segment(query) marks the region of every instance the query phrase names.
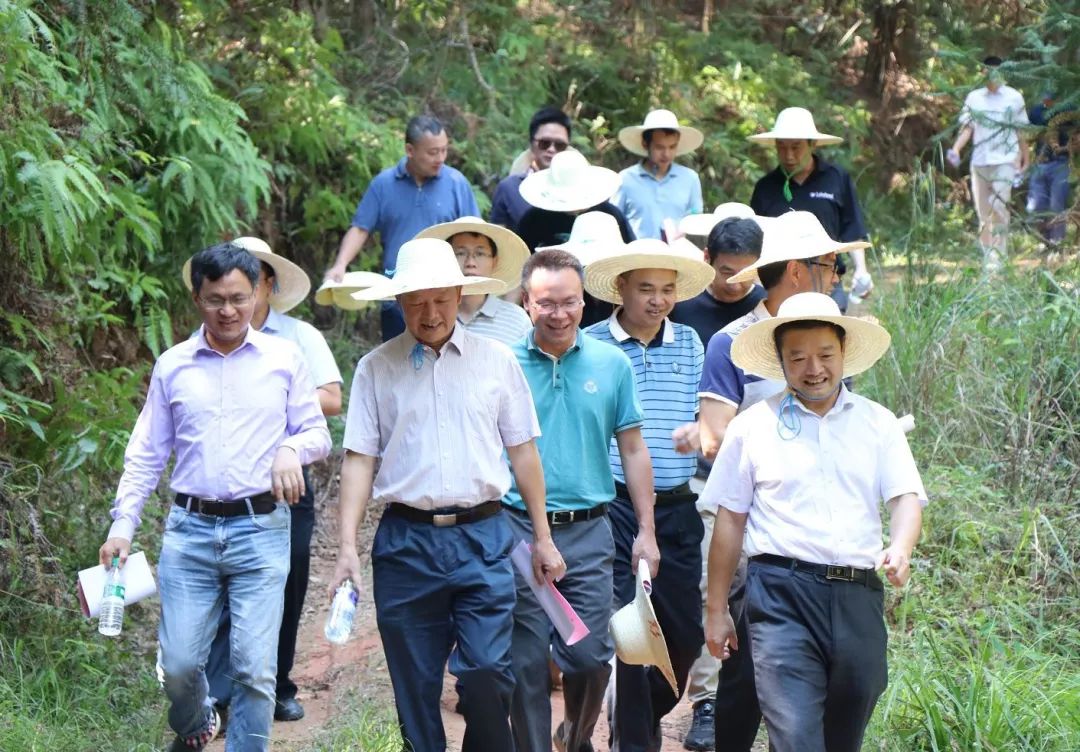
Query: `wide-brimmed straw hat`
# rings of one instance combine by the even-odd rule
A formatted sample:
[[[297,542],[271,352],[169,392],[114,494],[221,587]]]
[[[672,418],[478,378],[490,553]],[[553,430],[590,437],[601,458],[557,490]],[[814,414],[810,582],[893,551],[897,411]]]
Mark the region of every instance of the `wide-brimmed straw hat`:
[[[630,665],[654,665],[670,684],[674,692],[678,696],[678,687],[665,640],[650,599],[651,583],[647,561],[639,560],[635,589],[635,600],[615,613],[609,621],[609,631],[615,645],[615,652],[623,663]]]
[[[699,294],[714,280],[715,270],[703,260],[701,251],[684,238],[670,245],[658,239],[640,239],[627,244],[621,253],[604,257],[587,265],[585,269],[585,288],[594,297],[615,304],[622,304],[622,298],[618,290],[618,279],[621,274],[639,269],[668,269],[676,272],[676,301],[688,300]]]
[[[747,218],[759,220],[764,219],[757,216],[752,208],[745,204],[734,202],[728,202],[718,205],[712,213],[700,213],[685,216],[680,220],[678,230],[686,235],[703,236],[707,237],[715,225],[725,219],[734,218],[742,219]]]
[[[623,147],[634,154],[641,156],[648,156],[648,151],[644,145],[642,137],[645,131],[652,130],[670,130],[677,131],[680,135],[679,142],[676,151],[676,155],[683,155],[693,151],[702,145],[704,138],[703,133],[694,127],[680,125],[676,116],[672,111],[664,109],[657,109],[649,112],[641,125],[630,126],[622,128],[619,132],[618,139]]]
[[[274,272],[274,285],[269,300],[270,306],[279,313],[284,313],[293,308],[305,299],[310,290],[311,285],[309,277],[303,269],[293,262],[275,253],[265,241],[252,237],[239,237],[229,242],[246,250],[261,261],[270,265]],[[184,283],[188,290],[193,290],[191,275],[191,258],[183,264],[182,275]]]
[[[626,247],[617,221],[614,216],[605,212],[595,211],[576,216],[569,238],[565,243],[537,248],[536,250],[564,250],[576,256],[584,267],[605,256],[622,253]]]
[[[611,198],[621,185],[621,178],[616,172],[603,167],[591,165],[580,152],[568,150],[554,155],[549,168],[532,173],[522,181],[519,191],[523,199],[534,207],[557,212],[571,212],[589,209]]]
[[[395,275],[384,282],[351,294],[357,301],[392,300],[399,295],[422,290],[463,287],[463,294],[500,294],[506,291],[506,284],[501,280],[478,276],[468,277],[463,274],[448,241],[432,238],[415,238],[402,244],[399,250]]]
[[[833,252],[837,253],[869,247],[870,243],[863,241],[841,242],[832,239],[813,213],[805,211],[791,211],[771,219],[763,238],[761,253],[757,261],[728,279],[728,283],[748,282],[755,279],[759,268],[773,263],[814,258]]]
[[[867,320],[842,315],[837,304],[830,296],[820,293],[809,292],[793,295],[781,304],[775,317],[761,320],[741,332],[734,338],[731,348],[731,356],[734,364],[746,372],[769,379],[786,380],[774,342],[774,331],[782,324],[797,321],[822,321],[839,325],[845,332],[843,351],[844,366],[843,377],[853,376],[869,369],[889,348],[891,336],[882,326]]]
[[[356,310],[364,307],[367,301],[359,301],[352,298],[352,293],[369,288],[374,285],[387,281],[388,278],[381,274],[364,271],[356,271],[345,273],[341,282],[336,282],[330,279],[325,280],[315,294],[315,304],[326,306],[333,306],[346,310]]]
[[[811,140],[815,146],[839,144],[843,142],[843,138],[818,131],[812,115],[809,110],[799,107],[790,107],[783,110],[777,115],[773,129],[767,132],[750,136],[748,140],[757,143],[768,145],[773,145],[777,139],[784,140]]]
[[[452,221],[431,226],[418,233],[415,238],[435,238],[448,241],[453,236],[460,233],[471,233],[485,236],[491,240],[496,250],[495,267],[492,277],[503,281],[509,289],[520,284],[521,269],[530,255],[528,246],[517,234],[504,227],[486,222],[478,217],[467,216]]]

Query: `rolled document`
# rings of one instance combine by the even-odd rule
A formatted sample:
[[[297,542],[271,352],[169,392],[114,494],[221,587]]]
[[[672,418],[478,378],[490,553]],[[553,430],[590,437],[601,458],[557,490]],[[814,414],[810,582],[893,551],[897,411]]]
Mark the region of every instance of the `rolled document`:
[[[539,603],[566,644],[573,645],[589,634],[588,628],[553,584],[549,582],[538,583],[534,577],[532,567],[531,546],[523,540],[511,551],[511,558],[519,573],[523,576]]]
[[[906,414],[898,418],[901,427],[904,433],[910,433],[915,427],[915,420],[912,414]]]

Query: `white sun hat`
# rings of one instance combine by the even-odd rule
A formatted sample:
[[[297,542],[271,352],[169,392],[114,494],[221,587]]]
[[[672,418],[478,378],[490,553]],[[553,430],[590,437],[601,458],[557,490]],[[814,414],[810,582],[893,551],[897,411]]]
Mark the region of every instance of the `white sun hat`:
[[[274,272],[274,285],[269,300],[270,306],[279,313],[286,313],[305,299],[310,290],[311,285],[309,277],[303,269],[293,262],[275,253],[264,240],[252,237],[239,237],[228,242],[246,250],[261,261],[270,265]],[[182,275],[184,283],[188,290],[193,290],[191,275],[191,257],[183,264]]]
[[[618,305],[623,302],[618,289],[618,279],[621,274],[638,269],[668,269],[676,272],[676,302],[687,300],[701,293],[715,279],[715,270],[703,260],[701,251],[684,238],[671,245],[658,239],[640,239],[627,244],[621,253],[604,257],[587,265],[585,269],[585,288],[593,297]]]
[[[533,167],[533,155],[530,147],[517,155],[511,165],[508,175],[520,174],[528,172]],[[574,147],[570,144],[565,151],[575,151]]]
[[[870,243],[863,241],[841,242],[833,240],[827,233],[816,216],[808,211],[792,211],[770,219],[764,232],[761,253],[757,261],[728,279],[728,283],[748,282],[755,279],[758,269],[769,264],[785,261],[811,259],[833,252],[837,253],[869,247]]]
[[[818,131],[812,115],[809,110],[799,107],[790,107],[783,110],[777,115],[773,129],[767,132],[750,136],[748,140],[757,143],[768,145],[773,145],[777,139],[784,140],[811,140],[815,146],[839,144],[843,142],[843,138]]]
[[[734,218],[743,219],[748,218],[760,221],[764,218],[757,216],[752,208],[745,204],[734,202],[727,202],[718,205],[712,213],[702,213],[687,215],[680,220],[678,227],[679,231],[687,235],[708,237],[714,226],[725,219]]]
[[[503,281],[509,289],[520,284],[521,270],[530,253],[528,246],[516,233],[504,227],[486,222],[478,217],[466,216],[452,221],[431,226],[418,233],[415,238],[434,238],[447,241],[456,234],[467,233],[482,235],[490,239],[494,245],[496,252],[493,278]]]
[[[759,321],[739,333],[732,342],[731,357],[735,365],[747,372],[769,379],[785,380],[774,340],[774,331],[782,324],[797,321],[822,321],[839,325],[845,332],[843,351],[843,377],[854,376],[867,370],[884,355],[890,346],[891,336],[882,326],[869,320],[842,315],[836,302],[829,296],[821,293],[808,292],[793,295],[780,305],[777,316]]]
[[[561,244],[536,248],[536,250],[564,250],[576,256],[584,267],[605,256],[622,253],[626,247],[617,221],[614,216],[605,212],[595,211],[585,213],[576,217],[568,240]]]
[[[568,150],[554,155],[549,168],[532,173],[521,182],[519,190],[523,199],[532,206],[556,212],[571,212],[589,209],[610,199],[618,189],[622,179],[616,172],[603,167],[591,165],[580,152]]]
[[[693,151],[702,145],[704,138],[703,133],[694,127],[680,125],[676,116],[672,111],[663,109],[649,111],[641,125],[630,126],[622,128],[619,132],[618,139],[623,147],[632,153],[641,156],[647,156],[648,153],[642,139],[644,132],[650,130],[671,130],[679,132],[680,136],[676,151],[676,155],[683,155]]]
[[[674,693],[678,696],[678,687],[667,646],[649,596],[652,588],[647,561],[640,559],[638,565],[634,601],[618,610],[609,620],[609,631],[615,645],[615,652],[622,662],[629,665],[654,665],[670,684]]]
[[[336,282],[330,279],[325,280],[314,295],[316,304],[326,306],[333,306],[346,310],[357,310],[364,307],[365,303],[351,298],[353,293],[387,281],[388,278],[381,274],[364,271],[356,271],[345,273],[341,282]]]
[[[433,238],[415,238],[400,245],[396,271],[392,278],[366,289],[352,293],[352,297],[359,301],[392,300],[398,295],[422,290],[461,287],[464,294],[500,294],[506,291],[506,284],[501,280],[476,276],[470,277],[463,274],[448,241]]]

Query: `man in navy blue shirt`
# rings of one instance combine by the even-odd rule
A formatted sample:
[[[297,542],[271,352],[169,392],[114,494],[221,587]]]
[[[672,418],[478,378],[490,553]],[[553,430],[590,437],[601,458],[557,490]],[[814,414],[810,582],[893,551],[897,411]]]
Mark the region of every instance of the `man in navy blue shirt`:
[[[529,160],[527,168],[512,174],[500,181],[494,192],[489,219],[491,223],[504,226],[516,232],[522,217],[533,207],[520,195],[519,188],[521,183],[530,173],[548,168],[554,155],[569,148],[571,135],[571,120],[563,111],[554,107],[543,107],[534,114],[529,125],[530,147],[522,156]]]
[[[1060,106],[1053,91],[1044,93],[1039,104],[1029,110],[1028,117],[1030,124],[1044,128],[1038,139],[1035,158],[1030,179],[1028,211],[1037,215],[1039,220],[1038,231],[1047,244],[1058,247],[1064,239],[1066,230],[1065,211],[1069,187],[1069,144],[1072,136],[1080,130],[1080,113],[1075,106]]]
[[[393,276],[399,247],[429,226],[480,214],[471,186],[459,171],[445,164],[448,148],[448,135],[441,122],[432,116],[415,116],[406,125],[405,156],[394,166],[381,171],[370,183],[341,242],[335,263],[326,273],[327,279],[339,282],[369,237],[378,232],[382,245],[382,273]],[[384,342],[404,331],[404,321],[399,307],[393,301],[382,304],[382,338]]]

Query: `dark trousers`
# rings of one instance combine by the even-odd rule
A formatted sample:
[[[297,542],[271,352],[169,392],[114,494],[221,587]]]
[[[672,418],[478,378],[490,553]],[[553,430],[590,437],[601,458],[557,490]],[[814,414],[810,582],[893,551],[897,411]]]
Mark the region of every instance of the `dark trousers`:
[[[306,466],[303,470],[305,491],[298,503],[290,508],[292,518],[290,567],[285,586],[283,616],[279,632],[276,689],[276,701],[295,698],[298,688],[289,676],[294,664],[298,629],[308,586],[310,566],[310,546],[315,522],[314,493]],[[211,648],[206,667],[210,695],[219,706],[230,706],[233,689],[233,673],[229,661],[231,616],[226,602]]]
[[[675,707],[685,690],[690,667],[698,657],[704,641],[700,592],[702,522],[690,493],[687,500],[676,504],[656,506],[654,513],[657,542],[661,556],[660,568],[652,583],[651,600],[668,649],[679,690],[678,696],[656,667],[629,665],[617,660],[616,667],[614,720],[611,747],[612,752],[657,752],[660,748],[660,720]],[[616,498],[609,508],[615,546],[613,578],[615,605],[620,607],[634,601],[637,571],[632,566],[631,557],[637,522],[631,502],[624,498]]]
[[[449,669],[463,684],[462,708],[466,726],[461,752],[487,752],[513,749],[509,720],[514,681],[509,660],[516,590],[510,557],[511,536],[504,513],[471,523],[442,528],[392,515],[383,515],[372,546],[373,590],[377,621],[395,697],[395,703],[405,749],[417,752],[441,752],[447,748],[440,708],[443,674],[449,658]]]
[[[859,752],[872,711],[887,682],[886,648],[887,638],[883,615],[883,587],[876,575],[870,585],[828,580],[821,576],[763,563],[750,562],[746,608],[753,651],[756,684],[772,750],[776,752]]]
[[[380,315],[381,333],[382,342],[386,342],[404,332],[405,326],[403,315],[399,305],[396,301],[383,301],[381,305]]]
[[[714,728],[716,752],[750,752],[760,726],[761,716],[755,685],[753,656],[746,612],[747,572],[747,562],[743,556],[736,571],[729,594],[729,609],[735,623],[739,649],[722,662],[715,704]]]

